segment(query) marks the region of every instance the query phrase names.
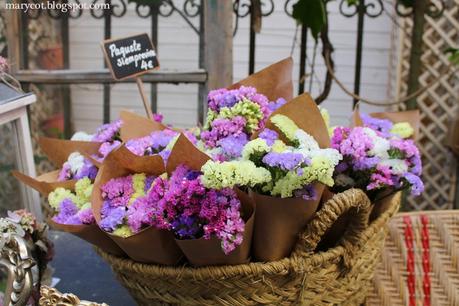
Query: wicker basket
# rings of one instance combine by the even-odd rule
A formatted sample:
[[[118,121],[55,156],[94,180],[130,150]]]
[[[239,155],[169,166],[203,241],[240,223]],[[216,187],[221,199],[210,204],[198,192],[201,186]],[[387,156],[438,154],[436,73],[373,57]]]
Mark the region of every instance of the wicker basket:
[[[307,227],[291,257],[279,261],[266,263],[255,263],[233,266],[212,266],[200,268],[194,268],[186,266],[174,267],[140,264],[127,259],[118,258],[98,250],[99,254],[111,265],[118,278],[140,305],[199,305],[207,306],[224,305],[228,306],[267,305],[358,305],[364,301],[371,284],[375,267],[378,262],[385,238],[385,225],[398,209],[400,201],[399,197],[394,198],[388,210],[368,226],[368,221],[371,205],[366,195],[360,190],[353,189],[336,195],[324,205]],[[316,246],[327,229],[346,211],[350,211],[352,222],[339,244],[335,247],[324,252],[315,253]]]
[[[413,235],[415,287],[412,293],[414,305],[422,305],[445,306],[459,305],[459,210],[450,210],[448,211],[437,211],[402,213],[393,218],[389,224],[389,234],[386,240],[386,245],[383,251],[381,260],[377,267],[372,287],[367,298],[367,305],[378,306],[400,306],[409,305],[410,291],[407,282],[408,268],[406,239],[407,217],[410,221]],[[428,236],[429,243],[423,245],[422,235]],[[427,251],[428,262],[423,260],[423,255]],[[423,231],[424,224],[427,229]],[[425,279],[425,274],[430,276]],[[426,274],[426,266],[429,268]],[[430,295],[425,291],[430,291]]]

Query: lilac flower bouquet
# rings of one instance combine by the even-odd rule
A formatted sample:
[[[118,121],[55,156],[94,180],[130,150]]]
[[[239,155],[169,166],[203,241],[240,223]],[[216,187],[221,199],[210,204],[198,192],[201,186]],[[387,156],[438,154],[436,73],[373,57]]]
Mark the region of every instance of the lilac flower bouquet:
[[[221,241],[221,248],[226,255],[242,243],[245,224],[241,216],[241,203],[238,198],[235,191],[229,188],[225,188],[218,190],[205,188],[201,181],[201,173],[183,165],[179,165],[168,180],[158,178],[162,183],[154,184],[149,197],[157,200],[157,206],[153,218],[158,227],[173,231],[176,238],[180,240],[186,240],[203,238],[207,240],[215,237]]]
[[[221,162],[209,161],[203,168],[203,184],[210,188],[216,188],[238,186],[248,186],[258,193],[283,198],[298,197],[308,200],[318,199],[312,184],[318,182],[329,186],[333,186],[333,172],[336,166],[342,158],[341,154],[335,149],[321,149],[313,137],[302,130],[288,117],[278,114],[270,119],[289,141],[291,146],[281,140],[277,132],[269,129],[264,129],[258,138],[247,143],[243,148],[241,161],[231,162]],[[241,163],[242,159],[252,163],[253,167],[247,167],[246,163]],[[231,169],[227,167],[228,163],[232,164]]]
[[[124,238],[128,237],[153,224],[151,216],[151,208],[146,201],[145,197],[149,190],[155,178],[154,176],[148,176],[142,173],[114,178],[110,180],[101,187],[101,191],[103,200],[103,205],[101,209],[101,220],[98,225],[105,231]]]
[[[360,188],[366,191],[371,200],[375,200],[382,194],[397,190],[408,189],[413,196],[419,195],[424,189],[421,177],[422,167],[420,154],[413,140],[401,138],[391,133],[386,125],[379,121],[375,130],[368,127],[358,127],[352,128],[338,127],[334,129],[332,137],[332,146],[343,155],[343,159],[336,168],[334,174],[335,186],[332,191],[340,192],[350,188]],[[371,124],[377,124],[372,119]]]
[[[56,189],[48,195],[48,201],[51,207],[57,212],[52,219],[55,222],[59,224],[74,225],[90,225],[95,223],[94,215],[93,215],[91,207],[90,199],[93,187],[90,179],[86,177],[77,181],[75,185],[75,190],[74,192],[70,190],[62,188],[58,188]]]
[[[210,153],[215,158],[221,160],[227,160],[239,157],[243,147],[248,141],[253,133],[264,128],[265,123],[270,114],[279,107],[287,102],[281,98],[274,102],[269,101],[267,97],[257,92],[255,88],[242,86],[240,88],[229,90],[224,88],[211,91],[208,96],[208,110],[206,122],[200,136],[202,148]]]

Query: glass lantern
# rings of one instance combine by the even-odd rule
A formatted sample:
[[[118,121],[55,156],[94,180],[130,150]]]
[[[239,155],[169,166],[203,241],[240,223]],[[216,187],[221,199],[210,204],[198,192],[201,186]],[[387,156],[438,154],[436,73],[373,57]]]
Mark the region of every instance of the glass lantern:
[[[25,208],[32,212],[41,221],[42,215],[38,193],[30,188],[26,187],[18,181],[11,175],[11,171],[16,169],[32,177],[36,176],[27,111],[27,106],[36,102],[36,95],[29,93],[20,93],[0,82],[0,216],[4,216],[8,210],[13,210]]]

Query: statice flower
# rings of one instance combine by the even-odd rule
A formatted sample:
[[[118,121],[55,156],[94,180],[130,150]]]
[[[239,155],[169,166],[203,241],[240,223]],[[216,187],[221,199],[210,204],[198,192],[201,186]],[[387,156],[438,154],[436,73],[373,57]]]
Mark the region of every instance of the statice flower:
[[[275,111],[282,106],[288,102],[283,98],[280,98],[276,100],[276,101],[268,103],[268,107],[271,112],[273,112]]]
[[[336,167],[334,176],[336,183],[335,191],[341,191],[353,187],[360,188],[367,191],[370,198],[375,199],[378,193],[388,190],[410,189],[412,195],[419,195],[424,188],[420,177],[422,170],[421,160],[419,152],[413,141],[400,138],[390,132],[389,125],[380,121],[371,121],[372,124],[379,123],[377,131],[364,127],[347,128],[339,127],[335,128],[332,137],[332,147],[338,150],[344,157],[342,162]]]
[[[126,147],[133,153],[139,156],[148,156],[160,153],[165,149],[172,140],[178,133],[170,129],[166,129],[162,131],[154,131],[149,135],[141,138],[135,139],[130,140],[126,142]]]
[[[56,215],[53,218],[54,221],[61,224],[78,225],[86,224],[87,225],[94,224],[95,220],[91,208],[90,200],[93,187],[92,183],[87,177],[76,182],[74,192],[63,188],[58,188],[56,189],[48,195],[48,199],[50,206],[56,211]]]
[[[281,98],[274,102],[270,102],[267,97],[261,94],[257,93],[256,88],[241,86],[240,88],[231,90],[225,89],[220,89],[212,91],[208,94],[208,104],[209,108],[206,121],[200,136],[201,141],[205,151],[216,159],[222,161],[240,158],[240,154],[236,155],[231,152],[226,152],[229,147],[228,142],[233,141],[233,138],[223,140],[229,137],[237,137],[239,145],[244,137],[239,135],[245,135],[245,139],[250,139],[253,133],[264,128],[267,119],[271,113],[287,102]]]
[[[93,156],[93,157],[100,162],[104,162],[103,161],[108,155],[108,154],[121,145],[121,141],[116,140],[111,142],[106,142],[102,143],[98,150],[98,153],[100,154]]]
[[[82,131],[80,131],[75,133],[74,134],[70,140],[75,141],[84,141],[91,142],[93,138],[95,136]]]
[[[100,225],[102,229],[115,235],[123,237],[127,237],[138,232],[144,228],[152,225],[152,211],[155,207],[156,202],[152,202],[147,195],[153,187],[156,177],[141,173],[130,175],[123,177],[113,178],[101,186],[101,194],[104,201],[101,211],[101,220]]]
[[[218,141],[218,145],[221,149],[222,159],[225,160],[229,160],[238,158],[241,156],[243,148],[248,141],[247,136],[247,135],[243,133],[236,136],[232,135],[225,138],[221,139]]]
[[[173,231],[177,239],[210,239],[216,236],[221,242],[222,249],[227,255],[242,243],[245,224],[240,215],[240,203],[235,192],[229,188],[218,190],[206,188],[201,181],[201,172],[192,170],[183,165],[179,165],[168,180],[157,178],[158,183],[154,183],[149,195],[151,202],[156,203],[156,210],[152,213],[155,226]]]
[[[277,132],[267,129],[261,133],[259,138],[249,141],[244,147],[242,154],[242,160],[221,163],[209,160],[202,168],[203,174],[202,182],[207,187],[217,189],[238,186],[252,188],[256,191],[263,194],[285,198],[292,197],[301,197],[309,200],[316,196],[315,190],[311,192],[312,184],[317,182],[330,186],[334,184],[333,173],[336,166],[342,158],[341,154],[335,149],[321,149],[312,136],[299,129],[293,121],[284,115],[274,115],[271,119],[276,126],[294,145],[287,145],[279,139]]]
[[[271,179],[271,175],[269,171],[263,168],[256,166],[252,161],[234,161],[220,162],[209,160],[202,166],[201,170],[203,174],[201,180],[204,186],[208,188],[216,189],[231,188],[235,186],[247,186],[252,187],[259,184],[268,183]]]
[[[264,140],[265,140],[267,145],[272,146],[277,139],[278,141],[278,134],[276,131],[269,129],[265,128],[258,136],[258,137]]]
[[[409,138],[414,135],[414,130],[412,126],[407,122],[401,122],[399,123],[395,123],[390,131],[391,134],[399,137],[405,139]]]
[[[393,125],[393,124],[390,120],[386,119],[381,119],[372,117],[369,115],[361,112],[360,116],[363,122],[364,126],[369,128],[380,133],[384,136],[386,137],[390,135],[390,130],[392,129]]]
[[[383,136],[383,137],[390,138],[394,136],[405,139],[410,138],[414,133],[414,129],[408,122],[404,122],[394,123],[387,119],[382,119],[371,117],[370,115],[362,113],[360,116],[363,122],[363,125],[375,131]]]
[[[97,142],[111,142],[116,140],[120,141],[120,129],[123,123],[122,120],[119,119],[111,123],[104,124],[98,128],[92,140],[92,141]]]
[[[74,152],[69,155],[67,161],[63,165],[61,170],[58,176],[58,181],[77,180],[87,177],[92,180],[94,180],[96,176],[98,171],[97,167],[92,164],[91,162],[78,152]]]

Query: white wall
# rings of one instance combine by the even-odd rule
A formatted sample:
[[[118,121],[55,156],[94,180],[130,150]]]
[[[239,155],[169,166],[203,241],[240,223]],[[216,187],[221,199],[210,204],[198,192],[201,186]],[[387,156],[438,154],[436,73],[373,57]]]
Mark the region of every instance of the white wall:
[[[365,27],[361,95],[372,99],[383,100],[388,97],[392,22],[384,13],[376,19],[365,18]],[[162,70],[179,69],[196,69],[198,65],[198,37],[177,13],[167,18],[159,17],[159,58]],[[284,11],[284,1],[274,1],[276,5],[275,11],[269,17],[263,18],[262,31],[257,37],[256,60],[256,70],[260,69],[290,55],[296,24]],[[103,38],[103,21],[90,17],[89,12],[84,12],[81,18],[70,21],[71,69],[87,69],[104,67],[100,43]],[[335,49],[334,57],[338,76],[348,88],[353,89],[357,18],[345,18],[338,13],[338,1],[334,1],[329,4],[330,37]],[[165,122],[180,126],[191,126],[195,124],[197,116],[197,85],[175,85],[159,84],[158,98],[159,112],[165,115]],[[103,102],[102,85],[73,85],[72,90],[73,115],[76,129],[90,131],[102,122]],[[239,20],[239,29],[234,41],[234,81],[246,77],[248,69],[249,21],[248,17]],[[111,117],[116,118],[119,109],[126,108],[143,113],[142,103],[135,84],[119,84],[112,87],[111,102]],[[335,83],[329,97],[323,105],[329,109],[334,124],[346,124],[352,105],[352,99],[344,94]],[[150,32],[149,19],[138,18],[131,4],[128,14],[122,18],[113,18],[113,37],[120,37],[141,32]],[[319,79],[322,83],[325,69],[321,59],[319,46],[317,51],[316,71]],[[296,64],[299,62],[299,53],[300,31],[298,31],[297,43],[293,54]],[[308,56],[312,59],[314,41],[309,36],[308,47]],[[317,96],[320,84],[314,79],[312,94]],[[298,66],[294,67],[295,93],[297,92]],[[198,17],[193,20],[198,25]],[[310,81],[306,80],[306,90]]]

